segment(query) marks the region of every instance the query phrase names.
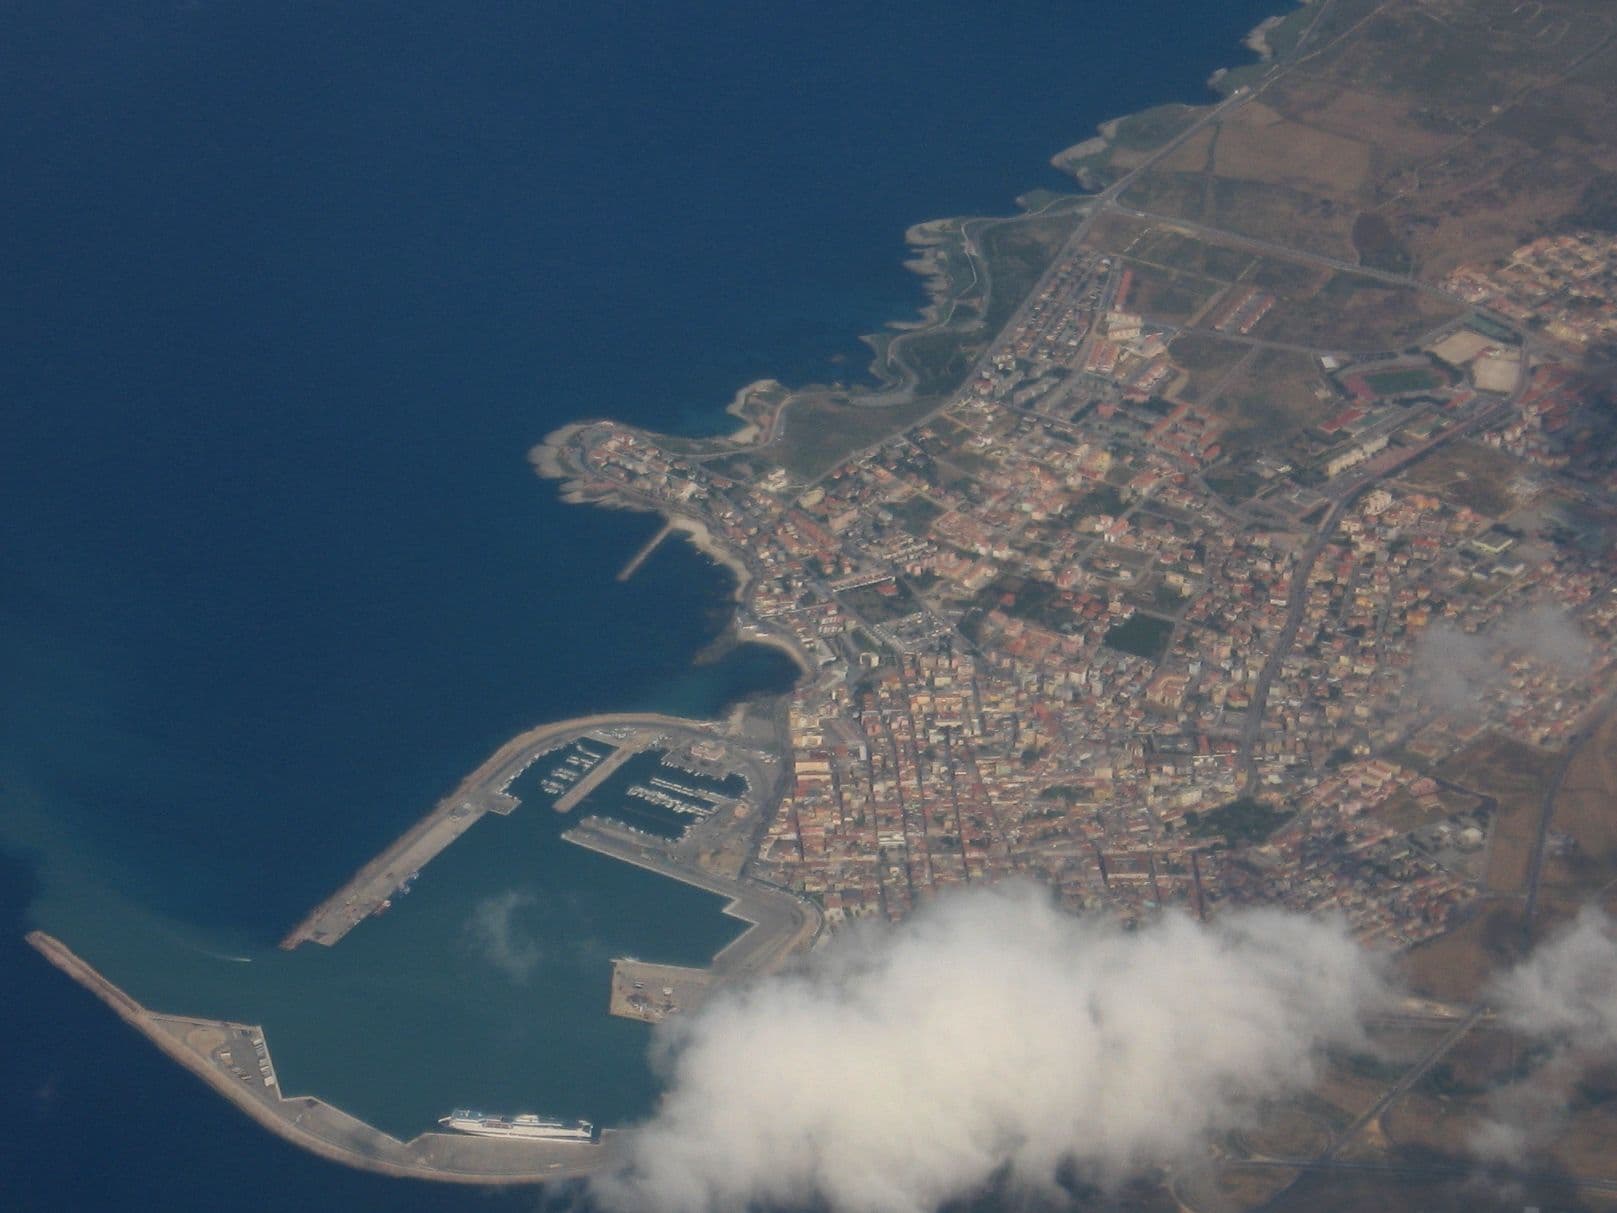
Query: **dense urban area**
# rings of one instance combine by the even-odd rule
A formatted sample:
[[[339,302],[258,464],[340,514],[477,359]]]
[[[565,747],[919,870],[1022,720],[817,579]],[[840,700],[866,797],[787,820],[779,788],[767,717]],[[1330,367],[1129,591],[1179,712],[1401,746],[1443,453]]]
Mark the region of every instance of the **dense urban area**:
[[[812,669],[789,704],[794,781],[755,854],[754,874],[823,899],[830,921],[875,914],[898,918],[942,886],[1030,872],[1058,887],[1070,905],[1134,914],[1177,902],[1204,914],[1226,899],[1345,909],[1363,935],[1409,944],[1438,933],[1476,893],[1490,825],[1489,795],[1439,773],[1443,757],[1496,732],[1543,750],[1565,746],[1606,682],[1617,603],[1609,527],[1615,477],[1602,400],[1578,372],[1578,356],[1613,324],[1617,239],[1589,231],[1533,241],[1496,264],[1459,267],[1432,296],[1434,322],[1398,349],[1346,349],[1324,325],[1313,344],[1264,340],[1277,300],[1259,284],[1289,277],[1316,294],[1347,275],[1204,243],[1232,282],[1210,279],[1165,318],[1152,244],[1186,237],[1143,223],[1126,242],[1077,241],[963,386],[933,415],[805,484],[781,468],[747,477],[744,460],[686,458],[611,422],[582,429],[570,441],[592,484],[695,518],[746,564],[743,619],[788,639]],[[1283,352],[1293,394],[1271,424],[1245,424],[1207,401]]]
[[[751,384],[731,406],[744,428],[725,440],[670,439],[605,420],[566,427],[534,455],[572,500],[661,513],[737,576],[734,639],[783,646],[804,671],[774,718],[787,763],[778,790],[749,820],[742,879],[811,901],[832,933],[859,919],[903,920],[945,888],[1031,876],[1075,910],[1142,924],[1167,909],[1212,921],[1225,907],[1270,905],[1343,916],[1358,939],[1391,955],[1424,1003],[1385,1023],[1364,1054],[1338,1057],[1307,1099],[1287,1102],[1257,1131],[1219,1144],[1213,1171],[1132,1192],[1130,1208],[1475,1208],[1478,1193],[1467,1152],[1491,1099],[1532,1057],[1486,1005],[1487,980],[1588,904],[1617,901],[1617,833],[1608,810],[1617,746],[1611,675],[1617,651],[1617,147],[1617,12],[1578,0],[1325,0],[1264,23],[1251,40],[1263,61],[1216,76],[1217,104],[1163,106],[1116,121],[1055,159],[1090,192],[1028,194],[1019,215],[921,223],[908,236],[933,302],[917,323],[873,337],[875,386]],[[1586,1074],[1528,1171],[1487,1188],[1486,1207],[1585,1207],[1617,1191],[1609,1163],[1617,1079],[1608,1066]]]
[[[286,935],[283,947],[331,946],[407,892],[425,865],[485,816],[580,810],[569,841],[720,895],[749,926],[704,969],[621,956],[602,972],[602,1011],[652,1024],[687,1017],[725,983],[759,978],[862,919],[901,923],[946,889],[1023,878],[1047,887],[1066,909],[1135,926],[1170,912],[1203,922],[1251,905],[1336,915],[1398,974],[1399,1005],[1374,1018],[1359,1049],[1334,1049],[1303,1094],[1264,1105],[1255,1125],[1208,1140],[1206,1168],[1155,1169],[1084,1206],[1145,1211],[1583,1209],[1617,1196],[1617,1063],[1606,1057],[1565,1080],[1550,1132],[1478,1186],[1474,1144],[1495,1100],[1547,1055],[1496,1017],[1488,983],[1592,905],[1617,910],[1617,700],[1617,23],[1607,0],[1314,0],[1264,22],[1248,39],[1258,61],[1214,76],[1217,101],[1132,113],[1054,158],[1084,192],[1032,191],[1013,215],[922,222],[907,237],[931,301],[918,319],[872,337],[871,383],[789,386],[763,379],[737,394],[733,436],[679,439],[600,419],[557,430],[531,456],[570,501],[661,515],[663,523],[622,569],[626,581],[671,533],[683,533],[735,576],[733,619],[720,642],[777,645],[802,669],[789,693],[738,704],[721,721],[629,713],[546,723],[513,738]],[[165,1015],[139,1005],[56,940],[35,934],[33,946],[265,1127],[314,1152],[393,1175],[523,1184],[598,1173],[630,1146],[616,1129],[459,1113],[404,1143],[313,1097],[282,1093],[260,1026]]]

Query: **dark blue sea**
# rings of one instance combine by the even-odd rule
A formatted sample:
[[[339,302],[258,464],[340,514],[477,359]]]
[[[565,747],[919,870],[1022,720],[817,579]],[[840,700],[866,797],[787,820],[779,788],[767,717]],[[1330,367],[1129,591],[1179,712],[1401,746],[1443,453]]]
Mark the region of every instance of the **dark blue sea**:
[[[528,906],[532,953],[565,975],[595,972],[613,950],[640,945],[698,959],[734,931],[709,898],[562,846],[537,815],[517,834],[467,838],[428,871],[408,913],[318,958],[278,958],[272,944],[293,921],[520,727],[589,710],[651,706],[700,714],[791,682],[784,658],[757,648],[693,669],[723,619],[727,577],[684,545],[669,544],[627,585],[612,576],[657,522],[563,505],[528,469],[525,451],[559,423],[601,414],[683,434],[715,431],[734,390],[754,378],[859,379],[863,333],[915,312],[921,292],[901,267],[905,227],[936,215],[1003,212],[1027,189],[1064,186],[1045,160],[1108,117],[1167,100],[1203,100],[1209,72],[1244,60],[1239,41],[1279,0],[717,4],[60,2],[0,4],[0,368],[0,1103],[7,1109],[0,1210],[439,1210],[533,1208],[533,1194],[495,1195],[376,1179],[304,1155],[259,1130],[169,1063],[20,942],[34,924],[52,931],[160,1009],[262,1018],[302,1084],[408,1132],[461,1066],[486,1087],[524,1053],[570,1111],[642,1112],[654,1094],[636,1025],[579,1026],[586,995],[525,987],[517,968],[490,985],[490,1022],[467,1024],[438,958],[472,948],[459,915]],[[524,1036],[502,1009],[524,1002],[559,1006],[557,1022]],[[381,1081],[375,1067],[406,1050],[423,1073]]]

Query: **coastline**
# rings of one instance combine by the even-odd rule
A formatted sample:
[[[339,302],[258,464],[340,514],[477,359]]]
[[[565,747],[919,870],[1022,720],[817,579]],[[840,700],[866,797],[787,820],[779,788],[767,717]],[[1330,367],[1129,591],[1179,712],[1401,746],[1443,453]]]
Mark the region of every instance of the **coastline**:
[[[403,1143],[311,1096],[277,1100],[339,1123],[346,1134],[363,1130],[375,1136],[371,1154],[337,1144],[294,1117],[278,1114],[164,1029],[166,1022],[254,1031],[252,1026],[160,1015],[142,1006],[54,938],[34,931],[27,941],[53,965],[96,996],[158,1048],[268,1130],[313,1153],[358,1168],[401,1177],[478,1184],[528,1184],[589,1174],[607,1165],[624,1134],[609,1130],[592,1162],[547,1161],[542,1169],[506,1173],[450,1169],[394,1152],[442,1147],[441,1141],[490,1143],[428,1132]],[[366,915],[351,916],[362,901],[352,894],[363,886],[382,890],[372,910],[400,880],[433,858],[487,812],[508,813],[519,806],[505,791],[512,777],[546,750],[586,730],[647,721],[683,729],[715,729],[714,723],[667,716],[610,714],[542,724],[507,741],[418,821],[294,927],[280,945],[286,949],[311,940],[330,947]],[[905,235],[913,254],[904,264],[920,278],[925,297],[916,320],[893,320],[885,331],[864,337],[875,353],[869,371],[877,384],[850,390],[857,403],[874,408],[912,398],[920,377],[902,356],[903,342],[951,329],[966,289],[952,277],[943,245],[958,238],[975,277],[987,260],[973,248],[968,224],[1012,223],[1025,216],[1001,217],[936,219],[913,225]],[[574,439],[600,422],[584,420],[558,427],[531,449],[529,457],[539,478],[560,481],[560,495],[565,502],[657,513],[703,554],[735,575],[734,609],[725,634],[737,642],[769,645],[791,656],[807,677],[817,677],[820,669],[795,641],[742,613],[754,575],[743,554],[696,517],[626,497],[610,487],[596,488],[565,456]],[[740,422],[734,433],[704,441],[709,456],[743,455],[775,441],[780,419],[800,393],[768,377],[740,387],[724,411]],[[821,919],[811,904],[812,929],[797,920],[788,942],[763,948],[760,923],[736,895],[724,912],[755,924],[713,958],[713,967],[736,979],[770,971],[818,936]],[[575,844],[720,895],[730,895],[730,885],[639,847],[635,841],[605,834],[595,827],[566,836]],[[1100,135],[1068,150],[1105,150],[1123,119],[1101,123]],[[321,915],[347,925],[322,937],[317,932]],[[785,891],[733,884],[801,902]]]

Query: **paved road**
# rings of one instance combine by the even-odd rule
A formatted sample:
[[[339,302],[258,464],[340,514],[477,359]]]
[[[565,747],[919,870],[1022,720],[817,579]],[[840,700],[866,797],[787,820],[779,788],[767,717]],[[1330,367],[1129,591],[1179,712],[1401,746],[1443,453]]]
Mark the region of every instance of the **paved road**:
[[[1354,1172],[1418,1178],[1477,1180],[1480,1168],[1469,1165],[1445,1165],[1328,1159],[1323,1160],[1251,1159],[1226,1162],[1223,1166],[1233,1169],[1278,1169],[1311,1172]],[[1487,1174],[1501,1183],[1506,1179],[1522,1184],[1541,1183],[1575,1187],[1583,1190],[1617,1193],[1617,1179],[1587,1178],[1561,1172],[1491,1172]]]
[[[1351,1123],[1316,1159],[1316,1163],[1333,1160],[1340,1151],[1350,1143],[1364,1127],[1377,1119],[1395,1102],[1409,1091],[1488,1014],[1488,1008],[1478,1005],[1451,1028],[1420,1060],[1417,1064],[1404,1073],[1374,1104]]]
[[[1161,214],[1113,204],[1110,210],[1134,218],[1168,225],[1223,244],[1237,246],[1299,262],[1349,273],[1394,285],[1418,290],[1452,300],[1458,297],[1434,285],[1409,275],[1404,275],[1365,266],[1358,263],[1249,236],[1172,215]]]
[[[1536,911],[1543,873],[1549,829],[1554,817],[1555,804],[1569,769],[1582,747],[1603,724],[1612,702],[1609,698],[1590,710],[1585,722],[1570,739],[1541,801],[1539,820],[1529,866],[1522,920],[1523,938],[1530,942],[1531,927]]]
[[[1344,482],[1339,486],[1329,487],[1324,491],[1335,500],[1316,533],[1301,555],[1288,586],[1288,614],[1254,686],[1241,737],[1240,768],[1246,772],[1244,784],[1248,796],[1256,789],[1258,778],[1254,751],[1260,735],[1270,689],[1295,639],[1305,609],[1308,578],[1317,559],[1329,542],[1344,513],[1358,495],[1382,480],[1386,479],[1443,445],[1504,417],[1507,405],[1500,405],[1480,411],[1476,416],[1437,435],[1423,444],[1410,448],[1404,456],[1388,466]]]

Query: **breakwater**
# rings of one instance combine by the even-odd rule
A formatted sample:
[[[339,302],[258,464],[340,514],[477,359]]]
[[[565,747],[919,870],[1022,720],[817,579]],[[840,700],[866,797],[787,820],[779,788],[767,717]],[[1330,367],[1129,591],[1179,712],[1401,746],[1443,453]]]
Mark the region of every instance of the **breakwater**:
[[[428,1132],[404,1142],[314,1096],[289,1096],[279,1088],[264,1031],[256,1025],[167,1014],[147,1009],[52,936],[36,930],[27,936],[28,943],[54,966],[98,998],[151,1043],[264,1128],[298,1146],[335,1162],[395,1177],[478,1184],[528,1184],[587,1176],[623,1157],[624,1134],[606,1131],[598,1144],[537,1141]]]
[[[676,729],[698,733],[714,731],[711,723],[657,714],[617,714],[576,718],[540,726],[511,739],[464,779],[458,787],[378,855],[363,866],[342,887],[318,905],[281,940],[280,947],[290,950],[308,941],[331,947],[364,919],[382,909],[399,887],[489,812],[508,814],[520,803],[506,791],[514,779],[543,754],[582,735],[610,730]]]

